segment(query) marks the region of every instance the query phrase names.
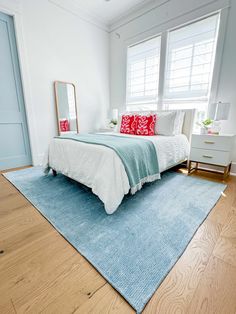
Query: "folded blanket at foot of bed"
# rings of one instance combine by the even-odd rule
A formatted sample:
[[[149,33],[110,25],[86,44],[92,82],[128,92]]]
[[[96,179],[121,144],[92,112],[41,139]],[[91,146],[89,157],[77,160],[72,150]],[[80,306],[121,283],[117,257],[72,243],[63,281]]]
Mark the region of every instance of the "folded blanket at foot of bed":
[[[157,154],[156,149],[151,141],[142,138],[117,136],[112,135],[108,134],[69,134],[65,135],[56,137],[58,139],[64,139],[77,141],[85,143],[98,145],[102,145],[114,150],[120,158],[123,164],[127,174],[129,181],[131,192],[132,195],[141,188],[143,184],[147,182],[151,182],[160,178]]]

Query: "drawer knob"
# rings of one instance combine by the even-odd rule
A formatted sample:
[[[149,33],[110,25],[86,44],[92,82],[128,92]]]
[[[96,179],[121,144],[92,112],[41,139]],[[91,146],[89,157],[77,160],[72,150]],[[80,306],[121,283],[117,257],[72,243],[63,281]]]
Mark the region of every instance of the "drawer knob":
[[[203,143],[210,144],[215,144],[215,142],[211,141],[206,141]]]
[[[201,157],[208,158],[213,158],[213,156],[208,155],[204,155]]]

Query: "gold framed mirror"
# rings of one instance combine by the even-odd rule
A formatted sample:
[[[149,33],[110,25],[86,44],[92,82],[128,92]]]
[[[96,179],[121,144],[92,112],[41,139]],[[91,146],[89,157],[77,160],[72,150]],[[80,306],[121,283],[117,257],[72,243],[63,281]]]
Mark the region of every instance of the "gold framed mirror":
[[[74,83],[59,81],[54,81],[54,87],[55,99],[57,119],[58,129],[58,134],[60,135],[68,133],[79,133],[78,120],[78,115],[76,99],[76,91]]]

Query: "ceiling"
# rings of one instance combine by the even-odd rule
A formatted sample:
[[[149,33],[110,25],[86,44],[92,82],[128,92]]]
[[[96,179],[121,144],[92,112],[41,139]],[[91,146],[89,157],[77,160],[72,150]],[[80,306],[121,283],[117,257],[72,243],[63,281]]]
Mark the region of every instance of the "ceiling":
[[[74,3],[88,14],[98,19],[102,22],[108,25],[112,24],[113,23],[121,17],[139,8],[139,6],[149,2],[149,0],[108,0],[110,1],[102,0],[74,0]]]

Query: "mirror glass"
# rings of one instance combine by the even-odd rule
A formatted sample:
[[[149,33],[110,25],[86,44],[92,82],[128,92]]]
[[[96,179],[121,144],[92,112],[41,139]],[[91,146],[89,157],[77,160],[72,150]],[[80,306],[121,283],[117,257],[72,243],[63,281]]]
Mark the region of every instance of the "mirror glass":
[[[54,84],[55,91],[56,105],[57,112],[58,126],[59,134],[68,133],[68,132],[73,133],[78,133],[78,121],[76,105],[76,100],[75,87],[72,83],[56,81]]]

